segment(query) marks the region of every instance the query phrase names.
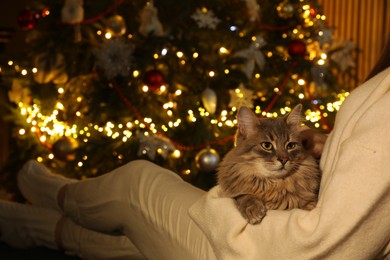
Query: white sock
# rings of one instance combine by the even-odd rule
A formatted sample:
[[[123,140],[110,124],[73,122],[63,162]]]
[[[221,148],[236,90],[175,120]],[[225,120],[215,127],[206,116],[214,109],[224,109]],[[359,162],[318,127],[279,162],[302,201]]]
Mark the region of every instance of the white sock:
[[[33,160],[30,160],[25,164],[19,172],[17,178],[18,187],[25,198],[30,202],[35,205],[52,208],[62,212],[62,211],[58,205],[57,198],[57,194],[61,187],[66,184],[71,183],[77,181],[77,180],[66,178],[64,176],[52,174],[49,169],[44,166],[44,165]]]
[[[135,260],[146,259],[139,251],[135,245],[124,235],[118,236],[105,234],[84,228],[74,223],[71,219],[67,218],[64,222],[64,225],[61,234],[62,243],[66,253],[70,255],[76,255],[82,259],[128,259]]]
[[[41,246],[53,249],[58,249],[55,238],[55,231],[57,222],[61,218],[61,214],[54,210],[8,201],[0,200],[0,240],[10,246],[17,248],[28,248]]]

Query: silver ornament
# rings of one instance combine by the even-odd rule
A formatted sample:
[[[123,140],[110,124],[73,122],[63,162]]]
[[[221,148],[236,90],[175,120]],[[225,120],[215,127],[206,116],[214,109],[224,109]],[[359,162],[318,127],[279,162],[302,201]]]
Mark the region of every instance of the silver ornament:
[[[198,153],[195,158],[196,165],[199,170],[209,173],[215,170],[220,160],[220,157],[216,150],[215,150],[211,148],[205,148]]]
[[[292,17],[293,17],[295,11],[294,9],[294,5],[287,0],[286,0],[282,2],[277,6],[277,9],[278,13],[281,18],[288,19]]]
[[[65,161],[71,161],[75,159],[76,157],[75,151],[78,147],[78,142],[74,139],[70,137],[64,137],[66,136],[62,137],[54,143],[52,147],[52,151],[55,157],[60,160]]]

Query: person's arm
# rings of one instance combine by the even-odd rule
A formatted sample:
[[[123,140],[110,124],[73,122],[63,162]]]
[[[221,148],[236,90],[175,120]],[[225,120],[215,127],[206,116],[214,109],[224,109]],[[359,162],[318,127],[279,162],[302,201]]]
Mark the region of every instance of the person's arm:
[[[219,259],[322,259],[371,259],[384,253],[385,249],[389,250],[390,210],[390,176],[389,172],[390,144],[390,93],[387,89],[369,95],[358,114],[354,109],[347,118],[342,118],[342,128],[330,136],[325,149],[326,155],[318,205],[312,212],[296,209],[288,211],[268,211],[267,215],[259,225],[249,225],[241,216],[231,199],[221,197],[218,186],[214,188],[190,209],[190,214],[209,239]],[[355,96],[358,100],[362,93]]]
[[[351,259],[368,259],[380,251],[388,239],[388,231],[390,227],[390,219],[388,215],[390,211],[390,178],[388,169],[384,166],[390,157],[389,149],[371,150],[359,141],[350,141],[344,148],[349,154],[344,153],[340,158],[340,162],[334,171],[334,177],[322,194],[320,204],[317,208],[309,212],[297,209],[289,211],[268,211],[267,215],[259,225],[251,225],[246,222],[235,207],[233,200],[221,197],[219,193],[219,187],[215,187],[200,201],[191,208],[191,214],[209,239],[219,259],[270,259],[274,258],[285,259],[308,259],[328,256],[347,257]],[[370,167],[362,167],[363,163],[370,165]]]
[[[327,139],[328,135],[320,132],[317,130],[309,127],[305,125],[303,125],[300,129],[300,133],[301,139],[305,148],[311,152],[316,159],[320,159],[324,148],[325,143]]]

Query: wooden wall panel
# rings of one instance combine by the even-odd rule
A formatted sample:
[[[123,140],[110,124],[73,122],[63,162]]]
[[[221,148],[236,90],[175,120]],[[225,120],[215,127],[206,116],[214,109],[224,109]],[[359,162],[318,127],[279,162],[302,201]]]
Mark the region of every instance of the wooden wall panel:
[[[384,44],[387,35],[390,29],[390,0],[318,0],[318,3],[322,6],[324,15],[327,17],[326,21],[329,26],[334,28],[334,34],[335,38],[343,41],[350,40],[356,44],[359,49],[356,58],[356,68],[353,70],[354,74],[350,79],[344,79],[345,83],[354,86],[360,85],[374,65],[379,56]]]

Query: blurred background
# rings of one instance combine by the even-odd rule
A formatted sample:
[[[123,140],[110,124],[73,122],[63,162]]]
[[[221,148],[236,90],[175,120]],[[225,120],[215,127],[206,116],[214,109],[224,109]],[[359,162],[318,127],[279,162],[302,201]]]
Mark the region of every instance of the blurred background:
[[[6,64],[11,57],[24,66],[28,60],[41,58],[41,66],[62,66],[56,59],[61,47],[65,54],[75,49],[92,61],[87,64],[76,64],[80,70],[79,75],[71,67],[70,55],[63,56],[67,72],[65,80],[48,80],[54,72],[32,78],[17,75],[3,64],[0,98],[2,104],[9,104],[11,96],[19,102],[25,88],[32,92],[29,97],[32,101],[26,109],[32,109],[34,104],[61,104],[64,127],[71,128],[69,113],[85,113],[81,123],[89,121],[97,128],[105,126],[106,136],[88,139],[91,146],[82,146],[83,140],[74,136],[46,135],[36,132],[24,134],[29,127],[20,123],[21,119],[15,101],[8,108],[0,107],[0,165],[2,169],[0,181],[12,180],[15,171],[26,159],[33,158],[48,164],[55,170],[82,171],[69,177],[82,178],[96,176],[135,158],[145,158],[170,168],[187,180],[204,189],[213,185],[212,173],[220,158],[232,146],[233,123],[235,107],[243,104],[251,106],[261,116],[272,116],[284,114],[297,101],[307,104],[306,119],[321,131],[330,131],[333,118],[340,100],[335,100],[338,94],[341,99],[362,82],[377,60],[389,31],[390,1],[386,0],[251,1],[191,1],[179,4],[173,0],[157,1],[104,1],[94,4],[84,0],[85,17],[94,17],[94,21],[83,21],[81,28],[74,24],[62,27],[53,24],[61,19],[60,11],[66,1],[37,1],[19,0],[0,3],[0,52]],[[105,58],[111,47],[132,55],[132,75],[122,76],[128,72],[115,70]],[[210,51],[213,40],[226,40],[228,49],[219,48],[218,56],[211,52],[199,64],[185,57],[186,53],[196,50]],[[125,119],[130,124],[140,124],[124,133],[121,141],[112,141],[116,133],[107,128],[120,128]],[[188,120],[183,129],[162,131],[169,120],[176,123]],[[223,39],[228,23],[236,23],[241,31]],[[89,102],[78,111],[73,111],[76,95],[80,95]],[[74,85],[75,80],[94,88],[93,93],[80,93],[80,86]],[[113,42],[124,37],[129,45],[110,47],[105,42]],[[80,45],[68,37],[79,29],[82,36]],[[185,56],[171,58],[157,52],[157,48]],[[156,19],[157,24],[141,20],[140,13],[149,11],[150,20]],[[103,76],[91,83],[84,78],[90,72]],[[97,149],[112,151],[111,160],[102,152],[100,157],[95,156]],[[226,70],[228,65],[231,73],[226,77],[209,74]],[[51,92],[46,90],[56,89],[70,93],[68,98]],[[155,33],[160,26],[171,34],[162,36]],[[117,31],[113,38],[105,38],[104,31]],[[329,63],[326,72],[319,66],[316,62]],[[273,95],[284,88],[288,90],[288,95]],[[104,100],[112,97],[106,87],[117,95],[115,100]],[[241,11],[232,10],[228,5],[240,5]],[[177,93],[184,93],[182,100],[176,98]],[[151,30],[141,34],[141,26]],[[250,14],[251,10],[258,10],[258,16]],[[53,40],[59,46],[55,47],[48,45]],[[38,23],[31,16],[39,14]],[[100,55],[93,49],[100,45]],[[324,60],[321,54],[329,54]],[[129,89],[129,85],[141,87]],[[332,103],[332,111],[326,109]],[[286,26],[285,32],[278,32]],[[106,167],[99,166],[103,161]],[[101,106],[112,108],[105,110]]]

